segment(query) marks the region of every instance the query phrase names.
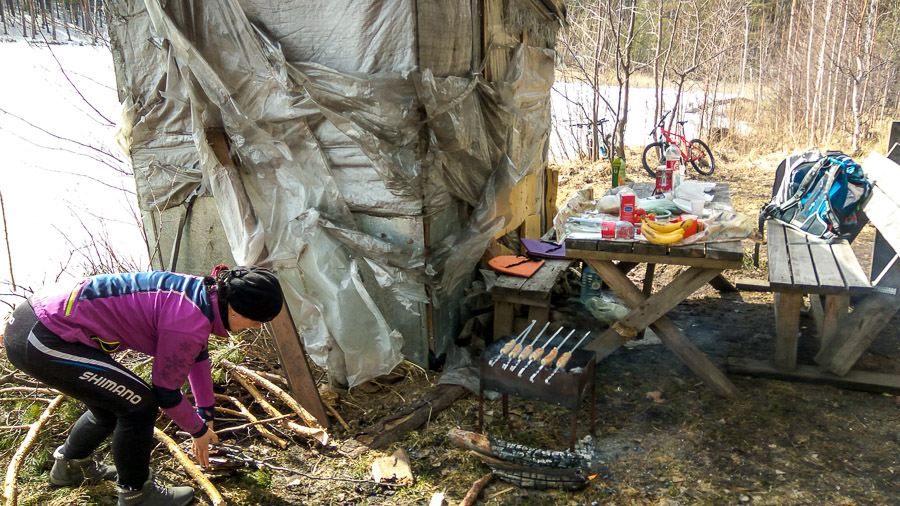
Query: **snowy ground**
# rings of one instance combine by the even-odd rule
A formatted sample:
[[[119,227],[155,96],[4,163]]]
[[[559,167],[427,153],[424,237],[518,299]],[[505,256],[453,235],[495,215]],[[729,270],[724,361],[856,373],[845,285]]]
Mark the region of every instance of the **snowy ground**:
[[[7,71],[0,81],[0,187],[5,215],[4,240],[0,248],[0,302],[19,304],[22,295],[45,284],[65,280],[97,262],[105,252],[88,249],[93,240],[109,241],[123,258],[144,269],[149,264],[138,224],[134,194],[134,182],[127,159],[117,146],[115,135],[120,113],[111,54],[107,47],[31,44],[21,41],[0,43],[0,59]],[[10,310],[7,304],[0,304],[0,319]]]

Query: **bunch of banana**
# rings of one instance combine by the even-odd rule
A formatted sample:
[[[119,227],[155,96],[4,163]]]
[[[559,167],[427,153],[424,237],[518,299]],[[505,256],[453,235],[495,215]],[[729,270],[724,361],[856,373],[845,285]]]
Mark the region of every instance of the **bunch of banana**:
[[[641,233],[648,241],[654,244],[672,244],[680,241],[685,237],[697,232],[697,221],[692,219],[685,220],[678,222],[663,223],[650,220],[646,218],[642,218],[642,222]]]

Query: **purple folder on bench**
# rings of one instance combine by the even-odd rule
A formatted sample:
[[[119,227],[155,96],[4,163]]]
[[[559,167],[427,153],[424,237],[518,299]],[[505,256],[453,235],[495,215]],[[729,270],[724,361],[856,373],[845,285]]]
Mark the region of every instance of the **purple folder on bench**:
[[[529,239],[521,239],[522,244],[530,255],[539,257],[548,258],[561,259],[566,258],[566,251],[565,244],[557,244],[549,241],[545,241]]]

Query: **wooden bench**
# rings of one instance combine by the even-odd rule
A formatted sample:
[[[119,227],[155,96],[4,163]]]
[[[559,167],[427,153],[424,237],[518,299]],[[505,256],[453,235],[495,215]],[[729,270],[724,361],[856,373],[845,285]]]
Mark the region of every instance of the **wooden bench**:
[[[539,325],[546,323],[549,319],[551,292],[558,279],[574,261],[569,259],[548,259],[531,277],[527,278],[509,275],[500,275],[492,290],[494,305],[494,340],[514,333],[515,308],[516,304],[527,306],[528,314],[528,321],[537,320]]]
[[[874,152],[863,164],[864,173],[873,184],[872,196],[862,206],[861,223],[871,222],[876,231],[871,275],[866,275],[849,242],[844,240],[831,243],[812,237],[770,220],[767,224],[769,285],[774,294],[776,325],[776,345],[774,361],[770,363],[743,359],[729,359],[729,372],[810,381],[819,381],[879,391],[900,391],[900,376],[874,373],[850,372],[851,368],[900,308],[900,264],[896,252],[900,250],[900,165]],[[800,316],[804,295],[809,297],[810,311],[815,320],[821,347],[814,359],[818,366],[797,366],[797,350]],[[851,297],[858,301],[850,313]]]

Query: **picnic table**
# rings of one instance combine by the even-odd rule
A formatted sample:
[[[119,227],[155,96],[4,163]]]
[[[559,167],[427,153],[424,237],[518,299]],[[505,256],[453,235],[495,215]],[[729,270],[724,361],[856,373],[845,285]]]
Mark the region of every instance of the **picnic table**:
[[[709,360],[666,315],[671,310],[704,285],[720,278],[724,270],[741,268],[743,261],[743,251],[739,240],[682,246],[660,245],[638,240],[584,239],[566,239],[566,250],[569,258],[579,259],[591,267],[631,310],[629,314],[592,341],[586,348],[595,352],[598,361],[612,353],[629,338],[649,326],[673,353],[716,392],[726,397],[736,397],[737,389],[719,368]],[[651,292],[656,264],[689,267],[677,275],[672,281],[655,293]],[[731,209],[730,189],[727,183],[716,183],[710,193],[714,196],[711,204]],[[639,264],[646,264],[647,268],[642,287],[636,286],[627,276],[628,271]],[[652,194],[654,183],[635,183],[632,188],[640,199]]]

